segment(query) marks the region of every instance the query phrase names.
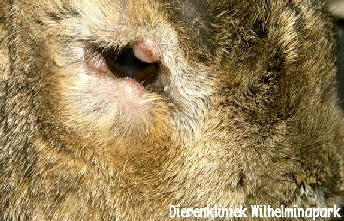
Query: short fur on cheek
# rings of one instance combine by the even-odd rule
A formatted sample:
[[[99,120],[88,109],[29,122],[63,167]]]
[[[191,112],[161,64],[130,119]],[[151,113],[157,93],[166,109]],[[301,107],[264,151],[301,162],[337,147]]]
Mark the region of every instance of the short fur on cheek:
[[[39,0],[33,3],[26,0],[0,1],[0,116],[0,181],[0,202],[0,220],[103,220],[146,221],[169,220],[169,205],[195,208],[219,205],[225,207],[242,205],[249,208],[253,204],[292,207],[328,207],[344,205],[344,138],[343,115],[337,104],[335,81],[335,47],[331,21],[323,3],[317,0],[284,0],[262,1],[222,0],[211,1],[201,0],[180,1],[176,0],[94,0],[85,1]],[[96,63],[107,59],[104,52],[115,52],[111,59],[128,47],[139,60],[156,61],[159,74],[156,83],[148,86],[132,78],[120,76],[112,69],[117,63]],[[136,46],[160,49],[157,57],[135,52]],[[145,38],[154,40],[154,44],[149,45],[135,45]]]

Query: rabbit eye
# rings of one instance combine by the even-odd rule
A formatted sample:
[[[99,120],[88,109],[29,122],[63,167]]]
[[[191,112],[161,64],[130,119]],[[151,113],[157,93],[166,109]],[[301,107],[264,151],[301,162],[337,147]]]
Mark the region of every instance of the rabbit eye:
[[[111,73],[119,78],[131,78],[135,80],[144,85],[148,85],[153,83],[157,79],[159,71],[159,63],[146,63],[142,61],[135,57],[134,53],[133,48],[129,47],[123,48],[122,50],[112,49],[113,48],[107,49],[103,48],[94,48],[87,50],[85,58],[85,63],[88,70],[97,73]]]

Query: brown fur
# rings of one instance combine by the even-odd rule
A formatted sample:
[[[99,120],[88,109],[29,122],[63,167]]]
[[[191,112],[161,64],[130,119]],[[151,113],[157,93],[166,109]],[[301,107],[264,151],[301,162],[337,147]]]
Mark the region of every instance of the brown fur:
[[[344,2],[341,0],[329,0],[325,1],[327,2],[329,10],[332,14],[333,15],[339,18],[343,18],[344,16]]]
[[[76,1],[54,0],[45,1],[5,0],[0,3],[0,109],[0,180],[0,217],[4,220],[168,220],[170,204],[186,207],[203,207],[210,203],[225,206],[260,204],[312,207],[342,205],[344,196],[344,167],[343,116],[337,105],[335,85],[334,49],[332,25],[325,10],[323,1],[309,0],[243,1],[239,0],[191,1],[138,0],[120,1]],[[81,77],[84,70],[82,50],[90,44],[103,44],[122,48],[144,34],[154,35],[160,41],[163,56],[161,73],[168,79],[169,91],[164,94],[149,93],[146,98],[150,113],[141,119],[132,119],[125,113],[113,113],[105,108],[101,111],[94,109],[81,87],[91,88],[99,80],[106,82],[107,78],[94,77],[95,82]]]

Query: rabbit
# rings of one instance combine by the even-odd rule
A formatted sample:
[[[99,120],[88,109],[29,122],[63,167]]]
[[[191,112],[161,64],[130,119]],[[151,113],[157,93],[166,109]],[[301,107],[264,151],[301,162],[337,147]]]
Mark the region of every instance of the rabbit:
[[[262,205],[313,208],[319,207],[340,208],[344,203],[344,146],[343,115],[336,92],[335,40],[332,21],[324,1],[310,0],[241,1],[237,0],[193,0],[185,1],[169,0],[100,0],[68,1],[60,0],[16,1],[2,0],[0,10],[0,177],[0,216],[2,220],[171,220],[175,216],[186,217],[175,208],[201,208],[213,206],[240,208],[248,220],[259,220],[249,209],[253,205]],[[194,215],[187,220],[197,220]]]

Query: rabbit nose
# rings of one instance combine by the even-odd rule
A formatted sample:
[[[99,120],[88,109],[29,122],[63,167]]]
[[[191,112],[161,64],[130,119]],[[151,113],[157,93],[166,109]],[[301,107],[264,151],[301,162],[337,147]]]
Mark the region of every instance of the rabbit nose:
[[[160,47],[158,43],[153,39],[148,37],[144,37],[144,38],[138,40],[134,43],[133,48],[134,53],[135,57],[142,61],[142,62],[151,63],[158,62],[161,60],[162,56]]]

